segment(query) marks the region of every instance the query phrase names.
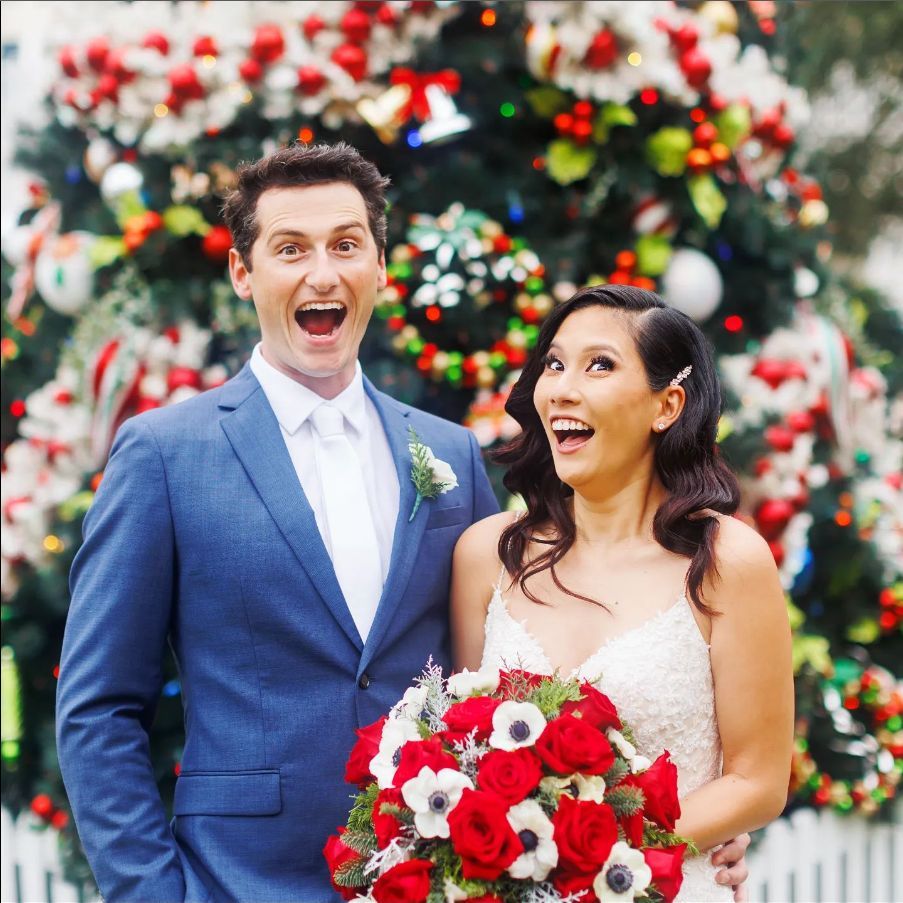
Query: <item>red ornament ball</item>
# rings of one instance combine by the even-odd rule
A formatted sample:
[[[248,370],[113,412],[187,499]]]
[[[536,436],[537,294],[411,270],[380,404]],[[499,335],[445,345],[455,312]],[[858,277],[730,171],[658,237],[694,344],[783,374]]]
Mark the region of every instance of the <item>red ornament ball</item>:
[[[219,53],[218,47],[214,38],[208,35],[197,37],[193,47],[193,54],[198,57],[209,56],[217,56]]]
[[[680,57],[679,64],[689,84],[695,88],[701,88],[709,78],[712,70],[710,61],[698,48],[694,47],[686,52]]]
[[[792,450],[795,440],[795,435],[793,431],[787,427],[780,424],[775,424],[766,428],[764,432],[766,442],[771,446],[774,451],[781,452],[788,452]]]
[[[69,814],[62,810],[58,810],[52,815],[51,824],[56,830],[61,831],[65,829],[69,821]]]
[[[356,44],[362,44],[369,38],[372,26],[371,21],[367,13],[360,9],[356,8],[352,8],[342,18],[340,27],[346,38],[350,42]]]
[[[302,24],[302,30],[306,38],[310,41],[314,39],[316,35],[326,27],[326,24],[322,18],[316,14],[311,14],[306,18]]]
[[[75,60],[75,56],[73,48],[69,46],[65,46],[60,50],[58,58],[59,65],[65,75],[71,78],[75,78],[80,74]]]
[[[190,64],[180,64],[171,69],[168,77],[173,93],[181,99],[199,99],[204,97],[204,91],[197,74]]]
[[[695,26],[689,23],[685,23],[676,31],[672,33],[671,37],[675,46],[682,55],[695,48],[698,42],[699,34]]]
[[[365,78],[367,70],[368,60],[366,52],[360,47],[349,42],[336,48],[333,52],[331,58],[334,63],[346,71],[356,81],[360,81]]]
[[[49,819],[53,813],[55,808],[50,796],[46,794],[38,794],[33,799],[31,803],[31,809],[34,814],[45,820]]]
[[[755,518],[759,531],[765,539],[772,543],[778,539],[797,509],[786,499],[767,499],[760,504],[755,513]]]
[[[214,225],[204,237],[202,243],[202,249],[205,256],[210,260],[216,262],[224,262],[228,259],[229,251],[234,243],[229,229],[223,225]]]
[[[298,90],[305,96],[315,96],[322,90],[326,83],[325,77],[321,71],[314,66],[300,66],[297,72],[298,78]]]
[[[146,35],[142,42],[142,46],[149,48],[158,50],[159,53],[164,56],[168,55],[170,47],[168,39],[163,33],[156,31],[152,31]]]
[[[239,73],[244,80],[249,83],[256,83],[262,78],[263,70],[260,62],[252,58],[243,61],[239,66]]]
[[[611,30],[606,28],[595,35],[585,55],[584,62],[590,69],[603,69],[608,67],[616,60],[618,53],[618,43],[615,35]]]
[[[262,63],[272,63],[283,55],[285,48],[284,38],[281,29],[275,25],[262,25],[257,28],[251,48],[251,56]]]

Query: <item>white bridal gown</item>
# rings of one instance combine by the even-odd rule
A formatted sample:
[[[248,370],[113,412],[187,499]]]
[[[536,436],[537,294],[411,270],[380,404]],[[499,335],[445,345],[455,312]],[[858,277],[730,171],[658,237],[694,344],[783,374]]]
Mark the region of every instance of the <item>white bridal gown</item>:
[[[686,597],[682,595],[672,606],[637,627],[610,639],[571,675],[591,681],[614,702],[621,717],[634,731],[638,752],[653,761],[665,749],[678,769],[678,789],[681,798],[721,775],[721,747],[716,718],[709,649],[698,628]],[[501,591],[496,587],[487,613],[482,668],[518,668],[548,675],[554,671],[538,639],[509,613]],[[682,886],[676,902],[733,901],[732,888],[714,883],[717,869],[711,864],[709,853],[684,860]]]

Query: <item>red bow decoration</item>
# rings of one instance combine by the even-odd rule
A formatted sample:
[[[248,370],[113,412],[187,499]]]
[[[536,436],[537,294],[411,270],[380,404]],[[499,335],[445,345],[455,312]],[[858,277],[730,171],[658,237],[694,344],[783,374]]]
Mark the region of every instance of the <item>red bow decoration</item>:
[[[412,114],[421,122],[425,122],[432,116],[426,92],[427,85],[437,85],[441,87],[450,95],[455,94],[459,91],[461,82],[459,73],[451,68],[434,73],[418,73],[409,68],[403,67],[397,67],[391,71],[390,80],[391,85],[405,85],[409,87],[411,92],[410,99],[400,113],[404,121],[409,120]]]

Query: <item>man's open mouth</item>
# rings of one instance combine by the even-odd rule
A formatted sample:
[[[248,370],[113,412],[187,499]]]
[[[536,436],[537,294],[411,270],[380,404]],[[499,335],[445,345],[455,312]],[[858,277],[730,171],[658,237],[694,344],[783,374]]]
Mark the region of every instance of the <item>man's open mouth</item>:
[[[595,430],[587,424],[576,419],[557,417],[551,420],[551,426],[558,442],[559,448],[563,450],[574,450],[585,444],[594,434]]]
[[[300,306],[295,312],[295,319],[301,329],[309,335],[320,337],[328,336],[338,330],[347,315],[347,308],[339,301],[327,301],[325,302],[308,302]]]

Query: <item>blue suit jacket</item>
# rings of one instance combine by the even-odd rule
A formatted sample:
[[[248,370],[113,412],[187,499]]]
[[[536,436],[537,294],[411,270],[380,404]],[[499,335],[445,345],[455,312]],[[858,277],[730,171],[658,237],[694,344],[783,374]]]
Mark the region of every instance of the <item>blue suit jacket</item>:
[[[249,367],[230,382],[184,403],[132,418],[120,429],[97,497],[84,522],[85,540],[71,572],[72,601],[65,634],[58,687],[57,729],[60,764],[80,836],[106,901],[317,901],[334,899],[321,851],[328,835],[344,822],[353,790],[343,779],[344,764],[355,739],[354,730],[384,714],[421,670],[429,656],[449,667],[448,587],[453,546],[466,526],[498,510],[476,444],[468,430],[396,402],[364,382],[383,424],[398,469],[400,503],[387,582],[366,644],[359,637],[270,406]],[[175,652],[181,676],[186,738],[171,824],[166,817],[149,760],[148,735],[161,687],[166,640]],[[408,447],[408,425],[457,473],[459,487],[423,504],[409,524],[415,498]]]

